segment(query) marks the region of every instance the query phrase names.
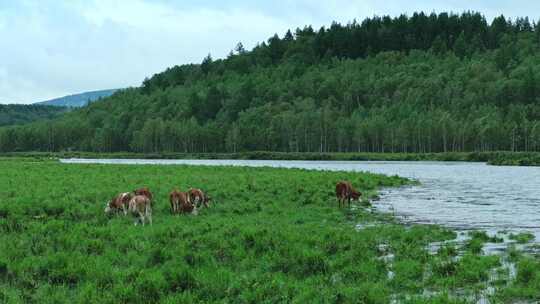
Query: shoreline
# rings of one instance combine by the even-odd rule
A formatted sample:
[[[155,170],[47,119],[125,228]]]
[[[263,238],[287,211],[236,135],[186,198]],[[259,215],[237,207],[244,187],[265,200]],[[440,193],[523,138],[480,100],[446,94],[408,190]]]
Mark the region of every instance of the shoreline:
[[[0,153],[0,157],[27,158],[53,158],[57,159],[64,158],[86,158],[105,159],[109,158],[120,159],[208,159],[224,160],[226,159],[235,160],[292,160],[315,161],[442,161],[465,162],[482,162],[492,165],[523,166],[540,166],[540,152],[508,152],[504,151],[492,152],[458,152],[436,153],[299,153],[256,151],[252,152],[226,153],[143,153],[121,152],[107,153],[85,152],[8,152]]]

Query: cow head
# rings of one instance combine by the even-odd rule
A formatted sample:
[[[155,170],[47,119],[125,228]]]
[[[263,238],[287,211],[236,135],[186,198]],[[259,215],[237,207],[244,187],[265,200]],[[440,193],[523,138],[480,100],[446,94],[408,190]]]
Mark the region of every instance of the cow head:
[[[361,195],[361,193],[357,191],[353,190],[351,194],[352,199],[355,200],[359,200],[359,199]]]
[[[144,188],[141,188],[133,190],[133,193],[136,195],[143,195],[152,200],[153,197],[151,192],[150,191],[147,187],[142,187]]]
[[[111,207],[112,203],[112,201],[108,201],[106,204],[106,206],[104,210],[105,213],[107,214],[111,214],[114,210],[115,209]]]

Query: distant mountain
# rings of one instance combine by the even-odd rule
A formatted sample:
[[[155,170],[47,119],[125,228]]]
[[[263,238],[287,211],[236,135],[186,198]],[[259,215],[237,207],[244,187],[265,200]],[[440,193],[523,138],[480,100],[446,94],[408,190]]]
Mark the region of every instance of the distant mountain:
[[[91,102],[96,100],[100,98],[108,97],[115,93],[119,89],[109,89],[107,90],[103,90],[87,92],[76,94],[66,96],[36,103],[34,104],[41,105],[61,106],[68,107],[81,107],[86,105],[89,101]]]

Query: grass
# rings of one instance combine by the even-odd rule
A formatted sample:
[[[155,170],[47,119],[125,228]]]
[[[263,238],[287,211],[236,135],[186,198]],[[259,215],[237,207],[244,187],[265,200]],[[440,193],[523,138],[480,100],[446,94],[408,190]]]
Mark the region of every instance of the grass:
[[[492,165],[507,166],[540,166],[540,153],[536,152],[508,152],[504,153],[499,153],[495,154],[489,159],[488,163]]]
[[[0,160],[0,199],[0,303],[389,303],[393,298],[403,303],[466,303],[468,299],[452,296],[454,290],[476,292],[488,279],[488,272],[499,265],[498,257],[486,257],[475,251],[468,251],[460,258],[454,245],[448,245],[432,256],[427,249],[431,242],[455,239],[455,233],[437,226],[402,226],[388,216],[369,212],[363,208],[338,208],[333,193],[335,182],[348,179],[368,196],[375,196],[379,187],[392,187],[408,184],[406,179],[359,173],[308,171],[296,169],[185,166],[77,165],[30,159]],[[103,211],[106,201],[118,192],[130,190],[147,185],[156,197],[152,226],[133,226],[131,219],[123,217],[106,217]],[[213,196],[214,205],[197,216],[171,216],[166,195],[175,187],[185,190],[188,186],[201,187]],[[520,262],[518,269],[533,269],[533,274],[521,274],[515,284],[518,296],[524,285],[536,282],[538,277],[535,261]],[[516,292],[507,291],[499,299],[516,298]],[[379,223],[356,230],[357,223]],[[425,290],[435,291],[432,296],[426,295]]]
[[[532,233],[528,232],[520,232],[522,233],[514,234],[510,234],[509,237],[511,240],[515,240],[517,243],[521,244],[525,244],[530,242],[534,240],[535,238],[535,237]]]
[[[525,300],[531,303],[537,303],[540,299],[540,261],[536,258],[528,256],[519,256],[516,266],[516,279],[514,280],[504,288],[498,290],[494,297],[497,302],[510,303],[514,302],[518,299],[521,300]]]

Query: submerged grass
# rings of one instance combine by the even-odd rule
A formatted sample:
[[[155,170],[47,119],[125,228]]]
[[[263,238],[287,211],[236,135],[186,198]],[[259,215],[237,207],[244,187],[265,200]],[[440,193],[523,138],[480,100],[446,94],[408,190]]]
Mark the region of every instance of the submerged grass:
[[[403,226],[386,216],[372,213],[362,207],[338,209],[333,193],[336,181],[347,179],[369,196],[375,196],[378,188],[404,185],[409,181],[396,177],[358,173],[310,171],[295,169],[185,166],[78,165],[20,159],[0,162],[0,242],[0,303],[309,303],[388,303],[393,300],[405,303],[463,303],[469,300],[449,295],[453,289],[476,290],[478,285],[488,280],[487,272],[499,264],[498,258],[482,256],[473,249],[458,260],[456,247],[448,245],[433,255],[427,251],[429,243],[454,239],[455,233],[436,226]],[[156,197],[153,226],[132,226],[132,220],[124,217],[106,217],[103,212],[105,202],[118,192],[130,190],[147,185]],[[214,197],[213,207],[202,211],[199,216],[171,216],[166,195],[175,187],[184,188],[201,187]],[[523,260],[519,265],[516,288],[538,281],[536,261]],[[511,290],[499,295],[500,300],[515,297]],[[356,223],[379,223],[356,230]],[[438,291],[426,296],[426,289]],[[534,269],[531,275],[525,269]]]
[[[515,240],[517,243],[522,244],[528,243],[534,240],[535,238],[535,237],[532,233],[528,232],[520,232],[522,233],[514,234],[510,234],[509,238],[512,240]]]

